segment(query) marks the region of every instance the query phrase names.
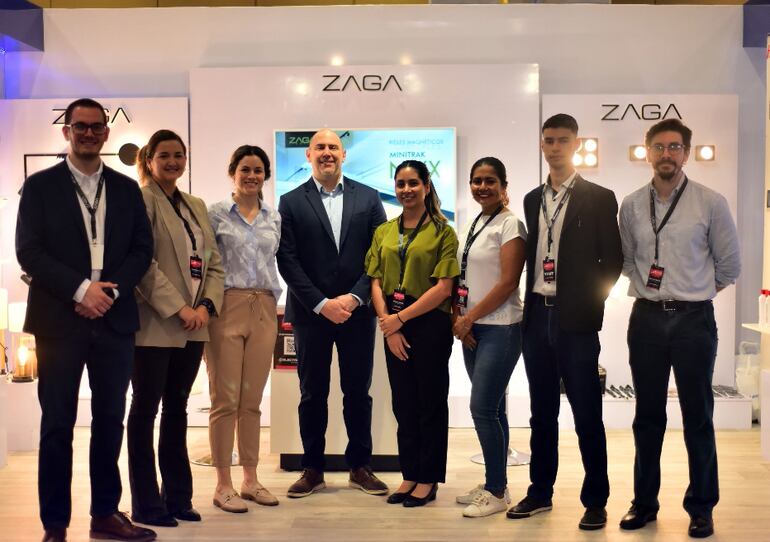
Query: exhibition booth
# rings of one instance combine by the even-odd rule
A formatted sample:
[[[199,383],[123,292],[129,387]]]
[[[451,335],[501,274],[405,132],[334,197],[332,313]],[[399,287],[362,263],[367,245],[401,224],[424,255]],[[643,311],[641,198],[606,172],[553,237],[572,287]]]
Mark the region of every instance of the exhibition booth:
[[[744,267],[740,280],[715,298],[715,310],[720,339],[714,376],[716,429],[749,429],[752,425],[752,396],[735,396],[736,355],[741,342],[759,342],[756,324],[758,290],[770,285],[769,235],[770,179],[764,172],[766,108],[765,47],[743,47],[743,8],[732,6],[708,7],[497,5],[493,6],[395,6],[255,9],[227,8],[44,10],[45,50],[8,51],[0,55],[0,246],[0,321],[11,370],[28,366],[18,355],[24,336],[8,315],[21,309],[27,293],[13,250],[18,193],[25,176],[58,162],[66,145],[61,136],[62,110],[74,97],[87,96],[100,100],[108,111],[110,137],[103,150],[105,163],[133,177],[135,153],[159,127],[173,129],[189,141],[189,167],[183,184],[209,204],[226,198],[231,184],[226,172],[230,154],[241,143],[261,145],[271,156],[275,170],[265,189],[265,201],[275,207],[281,195],[310,177],[304,155],[308,134],[323,126],[338,131],[348,151],[344,174],[377,188],[390,218],[397,215],[392,179],[394,166],[408,157],[428,162],[444,211],[458,230],[478,212],[467,187],[469,167],[480,156],[499,156],[508,167],[511,209],[522,217],[522,196],[543,181],[546,172],[538,144],[541,120],[562,111],[578,119],[583,146],[578,167],[583,176],[614,191],[618,201],[650,180],[650,168],[638,151],[647,128],[660,119],[679,118],[694,130],[694,151],[686,167],[688,176],[725,196],[738,225]],[[630,429],[634,404],[625,333],[633,300],[627,296],[628,281],[621,277],[607,302],[600,363],[606,371],[605,424],[610,429]],[[262,423],[271,426],[271,451],[289,456],[301,453],[297,419],[298,379],[290,362],[273,369],[262,405]],[[35,449],[36,406],[34,384],[0,381],[0,466],[6,437],[9,450]],[[381,337],[378,333],[373,381],[375,455],[393,456],[397,449]],[[450,360],[450,427],[473,427],[468,407],[470,388],[458,342]],[[508,408],[511,427],[529,426],[529,396],[522,362],[509,383]],[[333,371],[330,417],[327,454],[342,454],[345,442],[338,374]],[[209,406],[205,369],[201,369],[190,400],[190,425],[206,426]],[[83,381],[78,426],[90,422],[89,388]],[[669,427],[682,427],[676,396],[669,398]],[[560,427],[573,425],[568,403],[562,400]],[[770,349],[763,338],[762,360],[770,370]],[[762,440],[766,458],[770,458],[770,441]]]

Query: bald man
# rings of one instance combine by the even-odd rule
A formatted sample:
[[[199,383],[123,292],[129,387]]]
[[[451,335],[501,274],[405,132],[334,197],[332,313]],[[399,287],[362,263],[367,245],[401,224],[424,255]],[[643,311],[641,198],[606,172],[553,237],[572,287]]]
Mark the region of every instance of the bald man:
[[[387,219],[377,191],[342,175],[342,166],[346,155],[341,139],[331,130],[321,130],[312,137],[305,156],[312,167],[312,178],[280,198],[279,209],[282,219],[281,241],[277,257],[279,270],[289,288],[284,320],[293,324],[301,395],[298,411],[304,453],[302,460],[303,474],[289,489],[287,495],[294,498],[304,497],[324,488],[325,445],[332,346],[337,346],[343,402],[343,414],[348,437],[345,457],[350,470],[350,486],[376,496],[387,493],[388,487],[375,476],[370,467],[372,451],[371,424],[372,400],[369,394],[372,374],[375,330],[375,317],[369,305],[370,282],[364,268],[364,259],[376,228]]]

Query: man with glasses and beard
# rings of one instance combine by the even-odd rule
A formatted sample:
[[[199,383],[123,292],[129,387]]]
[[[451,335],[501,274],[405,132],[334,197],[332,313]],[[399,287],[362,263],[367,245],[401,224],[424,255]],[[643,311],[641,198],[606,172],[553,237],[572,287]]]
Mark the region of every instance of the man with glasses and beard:
[[[653,180],[624,199],[620,211],[620,228],[624,257],[623,274],[630,278],[629,295],[636,298],[630,318],[628,333],[629,361],[636,394],[636,409],[633,429],[635,441],[634,496],[630,510],[619,523],[623,530],[639,529],[657,518],[660,483],[660,456],[666,425],[666,409],[669,375],[673,368],[683,420],[684,437],[688,455],[690,483],[686,491],[683,504],[691,519],[688,532],[692,538],[704,538],[714,534],[712,511],[719,499],[716,448],[713,421],[712,379],[717,349],[717,331],[712,300],[718,292],[735,282],[740,272],[740,257],[736,228],[726,200],[722,195],[688,178],[682,169],[690,154],[692,131],[677,119],[668,119],[653,125],[646,134],[647,160],[653,168]]]
[[[16,250],[21,267],[31,278],[24,331],[35,336],[39,370],[38,393],[42,411],[38,479],[40,515],[45,531],[43,542],[64,542],[71,515],[72,442],[82,372],[87,367],[92,397],[92,417],[89,467],[91,483],[91,538],[146,542],[156,539],[154,531],[135,526],[117,509],[121,495],[121,482],[118,464],[122,441],[126,394],[132,371],[135,333],[139,326],[138,312],[133,290],[150,265],[153,252],[153,238],[138,183],[104,165],[99,154],[110,133],[104,108],[92,99],[77,99],[66,108],[63,134],[70,147],[65,161],[32,175],[24,182],[17,219]]]

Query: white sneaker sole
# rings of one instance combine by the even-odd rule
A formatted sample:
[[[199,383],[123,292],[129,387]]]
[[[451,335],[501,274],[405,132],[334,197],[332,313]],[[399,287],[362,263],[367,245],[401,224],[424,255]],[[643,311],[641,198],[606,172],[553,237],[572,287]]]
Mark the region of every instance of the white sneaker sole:
[[[365,488],[359,484],[353,481],[349,481],[349,487],[360,490],[365,493],[371,495],[384,495],[388,493],[387,489],[374,490],[370,490]]]

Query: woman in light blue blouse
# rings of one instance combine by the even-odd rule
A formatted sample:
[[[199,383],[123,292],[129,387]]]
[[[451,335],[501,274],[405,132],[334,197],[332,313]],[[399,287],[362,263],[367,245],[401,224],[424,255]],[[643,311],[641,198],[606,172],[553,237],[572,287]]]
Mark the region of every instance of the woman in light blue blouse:
[[[228,171],[233,181],[233,191],[230,198],[210,206],[209,215],[225,269],[225,296],[220,316],[210,327],[211,340],[206,347],[206,359],[210,385],[211,403],[209,433],[213,464],[217,472],[217,485],[213,500],[215,505],[228,512],[247,512],[246,499],[264,505],[278,505],[278,500],[259,483],[256,470],[259,452],[260,426],[260,404],[270,369],[277,332],[276,303],[281,293],[275,260],[280,238],[280,214],[263,202],[262,189],[264,182],[270,178],[270,161],[264,150],[257,146],[243,145],[233,152]],[[240,494],[235,491],[230,472],[234,435],[237,430],[239,456],[244,475]]]

